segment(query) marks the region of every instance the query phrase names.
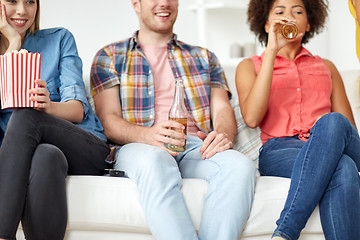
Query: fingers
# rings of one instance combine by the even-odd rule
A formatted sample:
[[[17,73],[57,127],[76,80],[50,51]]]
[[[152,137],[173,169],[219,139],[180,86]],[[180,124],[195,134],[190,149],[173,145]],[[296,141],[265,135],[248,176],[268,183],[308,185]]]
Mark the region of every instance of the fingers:
[[[173,121],[165,121],[158,124],[160,125],[159,132],[160,136],[166,137],[161,139],[164,143],[168,143],[180,146],[179,143],[184,141],[187,137],[184,131],[185,130],[185,126],[177,122]]]
[[[200,150],[201,155],[202,153],[202,158],[205,159],[211,158],[213,156],[218,152],[224,151],[233,147],[233,143],[230,141],[226,135],[222,133],[218,133],[214,131],[207,136]]]
[[[297,20],[283,17],[279,18],[281,17],[274,19],[272,25],[274,29],[277,25],[282,25],[287,23],[288,22],[297,22],[295,21]],[[276,27],[275,31],[277,29]]]
[[[7,22],[6,17],[5,6],[0,3],[1,10],[0,11],[0,30],[5,27]]]
[[[178,122],[170,120],[166,120],[168,121],[161,122],[161,126],[165,128],[168,128],[179,129],[183,131],[184,131],[185,127],[184,125]]]
[[[183,137],[184,133],[183,135],[179,135],[179,137],[171,137],[167,135],[157,135],[155,136],[155,140],[162,143],[162,145],[171,144],[169,145],[183,146],[185,145],[186,135],[184,136]]]
[[[5,5],[4,5],[0,3],[1,9],[1,18],[4,22],[4,19],[6,22],[6,18]]]
[[[167,152],[173,156],[175,156],[179,155],[179,153],[171,151],[172,150],[166,148],[167,143],[168,144],[178,146],[183,146],[186,144],[185,141],[187,137],[185,133],[184,132],[185,127],[181,124],[174,121],[165,121],[156,124],[149,129],[148,137],[146,141],[146,143],[152,145],[160,147],[167,151]]]
[[[1,10],[0,11],[0,30],[6,29],[7,25],[8,27],[9,25],[6,18],[7,18],[6,13],[5,5],[4,5],[0,3]]]
[[[36,96],[32,96],[35,98],[40,99],[49,98],[49,93],[46,88],[42,87],[40,87],[32,89],[28,92],[31,94]]]
[[[167,137],[156,133],[153,139],[155,141],[151,141],[149,144],[159,147],[167,151],[170,155],[175,156],[177,156],[181,153],[172,151],[165,146],[168,144],[179,146],[183,146],[185,143],[185,141],[183,140],[179,140]]]
[[[37,102],[37,106],[36,104],[38,110],[42,109],[47,108],[50,102],[50,99],[48,90],[46,88],[47,84],[46,81],[39,79],[38,79],[34,82],[36,83],[38,87],[32,89],[28,92],[32,95],[30,98],[31,101]]]
[[[204,141],[207,136],[207,134],[201,131],[199,131],[198,130],[197,135],[200,139]]]
[[[30,94],[49,94],[46,88],[47,84],[46,81],[40,79],[36,79],[38,80],[35,80],[35,84],[38,86],[34,88],[29,91]]]
[[[170,155],[174,156],[174,157],[179,155],[181,153],[177,152],[174,152],[170,150],[163,145],[164,146],[159,146],[162,148],[167,151]]]
[[[36,81],[35,79],[35,83],[40,87],[46,88],[47,84],[47,82],[41,79],[37,79]]]
[[[172,138],[176,139],[185,140],[187,136],[186,135],[183,128],[178,128],[166,126],[167,127],[163,127],[158,130],[158,134],[161,136],[168,138]]]

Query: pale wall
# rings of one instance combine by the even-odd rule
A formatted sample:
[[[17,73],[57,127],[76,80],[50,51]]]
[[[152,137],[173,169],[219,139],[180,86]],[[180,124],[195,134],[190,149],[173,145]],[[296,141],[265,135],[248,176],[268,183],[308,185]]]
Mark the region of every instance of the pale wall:
[[[63,26],[69,29],[74,35],[76,39],[80,55],[84,63],[84,73],[88,74],[90,70],[91,61],[97,50],[106,44],[129,37],[138,27],[137,18],[135,13],[130,4],[130,0],[109,0],[105,1],[83,0],[63,0],[59,1],[49,0],[41,0],[41,28]],[[315,38],[308,47],[311,51],[331,60],[335,63],[339,70],[359,69],[360,65],[355,55],[355,46],[354,37],[355,31],[354,22],[348,10],[347,1],[332,0],[330,4],[330,14],[329,21],[327,25],[327,31]],[[236,41],[241,43],[255,38],[249,33],[248,28],[245,22],[245,11],[239,11],[239,16],[237,16],[237,11],[232,10],[228,13],[221,11],[213,13],[209,17],[209,25],[214,26],[209,33],[209,48],[217,54],[222,59],[228,57],[229,47],[230,43]],[[179,0],[180,4],[179,14],[177,22],[175,26],[175,31],[181,40],[193,44],[197,44],[197,36],[196,15],[194,11],[189,10],[189,5],[194,3],[196,0]],[[222,37],[216,40],[216,36]],[[225,21],[225,24],[219,21]]]

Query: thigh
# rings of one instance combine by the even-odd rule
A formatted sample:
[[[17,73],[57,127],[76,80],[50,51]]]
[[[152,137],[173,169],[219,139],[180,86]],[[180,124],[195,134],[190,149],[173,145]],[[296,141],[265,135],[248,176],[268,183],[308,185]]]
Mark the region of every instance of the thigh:
[[[260,151],[259,160],[259,171],[262,176],[272,176],[285,177],[290,178],[291,176],[293,167],[297,156],[301,150],[305,143],[296,137],[287,137],[285,138],[274,138],[267,141],[262,147]]]
[[[125,171],[126,176],[132,179],[138,179],[144,176],[157,176],[159,179],[166,175],[171,171],[175,174],[179,174],[178,166],[176,160],[169,153],[162,149],[162,148],[146,144],[138,143],[131,143],[123,146],[118,150],[115,156],[115,161],[114,168]]]
[[[5,135],[3,146],[7,148],[5,155],[10,155],[10,158],[16,158],[18,154],[25,159],[31,157],[39,144],[44,143],[50,144],[59,148],[65,154],[69,167],[68,174],[92,174],[99,175],[101,169],[106,168],[105,158],[109,153],[109,148],[102,140],[72,123],[63,119],[32,109],[17,109],[11,116]],[[21,151],[17,150],[21,145]]]
[[[214,176],[218,175],[220,171],[224,174],[229,174],[228,177],[232,174],[239,175],[255,174],[255,165],[246,157],[241,153],[235,150],[230,149],[216,154],[209,159],[203,159],[200,153],[200,149],[203,141],[198,138],[193,136],[189,136],[187,140],[187,150],[183,154],[179,156],[179,167],[183,178],[196,178],[203,179],[209,182]]]
[[[0,146],[2,145],[2,141],[4,136],[7,124],[11,115],[12,111],[8,109],[4,109],[6,110],[0,110]]]
[[[44,119],[41,125],[43,128],[43,143],[48,143],[56,146],[65,154],[69,166],[68,175],[86,175],[90,174],[95,175],[100,175],[100,170],[108,168],[108,165],[105,160],[110,151],[108,146],[101,139],[71,123],[65,120],[58,118],[51,119],[51,115],[49,121]],[[52,132],[52,134],[46,134],[46,132]]]
[[[188,135],[186,147],[186,151],[180,154],[176,159],[178,162],[180,171],[183,178],[198,178],[203,179],[207,181],[213,176],[217,174],[219,168],[218,165],[211,161],[206,160],[202,159],[202,156],[200,152],[201,147],[203,142],[198,138],[194,136]]]

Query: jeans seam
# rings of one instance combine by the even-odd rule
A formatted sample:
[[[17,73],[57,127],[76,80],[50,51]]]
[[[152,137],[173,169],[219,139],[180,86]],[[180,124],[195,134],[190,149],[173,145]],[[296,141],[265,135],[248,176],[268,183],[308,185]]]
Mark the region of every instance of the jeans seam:
[[[281,223],[280,223],[278,228],[280,228],[289,217],[289,215],[293,210],[293,206],[294,206],[296,201],[300,190],[300,186],[304,179],[304,174],[303,174],[307,169],[307,164],[309,159],[308,156],[308,152],[310,152],[312,147],[312,146],[311,142],[308,143],[308,148],[306,151],[303,163],[302,164],[302,168],[300,174],[299,181],[296,190],[294,194],[294,198],[290,204],[289,207],[289,209],[285,215]],[[311,141],[312,141],[315,136],[314,132],[315,133],[317,131],[313,131],[313,132],[313,137],[307,141]],[[316,128],[316,124],[315,126],[312,128]],[[291,227],[294,228],[294,226]],[[285,233],[284,235],[286,235]]]
[[[333,213],[332,201],[331,192],[329,192],[330,196],[329,197],[329,204],[330,216],[330,220],[332,227],[332,228],[334,232],[332,233],[335,238],[336,239],[337,239],[336,230],[334,222]]]

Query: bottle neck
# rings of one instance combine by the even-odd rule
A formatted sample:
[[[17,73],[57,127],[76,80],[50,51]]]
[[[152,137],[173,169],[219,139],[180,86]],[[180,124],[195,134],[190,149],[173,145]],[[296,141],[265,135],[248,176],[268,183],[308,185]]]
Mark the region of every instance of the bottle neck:
[[[175,90],[174,103],[179,104],[182,106],[184,106],[184,91],[183,87],[181,83],[177,83],[175,87]]]
[[[187,118],[187,112],[184,101],[185,97],[184,90],[183,82],[181,79],[177,79],[179,80],[176,80],[175,89],[175,93],[173,102],[169,113],[169,117],[178,118]]]

